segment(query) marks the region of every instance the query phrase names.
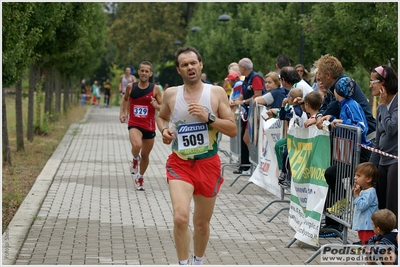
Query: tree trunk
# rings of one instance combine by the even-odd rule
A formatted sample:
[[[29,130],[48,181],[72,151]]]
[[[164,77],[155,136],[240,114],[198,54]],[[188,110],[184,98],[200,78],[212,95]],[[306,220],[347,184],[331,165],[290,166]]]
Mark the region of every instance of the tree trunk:
[[[64,114],[66,114],[68,109],[69,96],[68,91],[67,80],[66,75],[64,75],[62,76],[63,90],[63,110]]]
[[[49,101],[50,93],[50,85],[51,69],[48,67],[46,67],[46,71],[43,92],[44,90],[44,114],[50,112],[50,99]]]
[[[68,76],[66,78],[66,87],[67,95],[69,96],[68,99],[67,107],[68,109],[71,105],[75,105],[76,102],[75,95],[73,92],[71,82],[71,78],[72,77]]]
[[[29,92],[28,107],[27,128],[27,140],[31,142],[33,142],[34,138],[34,103],[35,89],[37,85],[39,82],[39,76],[40,74],[38,65],[34,64],[30,64],[29,79]]]
[[[36,99],[35,104],[34,129],[34,133],[38,135],[42,133],[42,122],[41,124],[42,118],[42,105],[44,96],[43,95],[43,85],[45,77],[44,70],[42,74],[39,68],[39,73],[40,77],[39,81],[36,85]]]
[[[53,104],[55,96],[56,78],[56,70],[53,65],[53,67],[51,69],[51,84],[50,107],[50,114],[49,121],[52,122],[56,121],[55,106],[55,104]]]
[[[53,67],[48,67],[46,71],[45,82],[45,106],[44,108],[45,116],[50,116],[52,113],[52,104],[54,87],[53,72]]]
[[[62,83],[60,80],[60,73],[56,70],[54,73],[54,79],[55,97],[55,113],[57,119],[60,115],[61,111],[61,89]]]
[[[16,119],[16,131],[17,151],[25,150],[24,149],[24,144],[23,125],[22,104],[22,81],[21,79],[17,82],[16,86],[15,95],[15,99]]]
[[[68,96],[67,109],[72,105],[75,105],[75,96],[72,89],[71,88],[71,80],[70,76],[66,76],[66,91]]]
[[[12,165],[11,159],[11,155],[9,143],[8,132],[7,122],[6,109],[5,92],[6,88],[2,88],[2,137],[2,148],[3,162],[3,166],[6,165]]]

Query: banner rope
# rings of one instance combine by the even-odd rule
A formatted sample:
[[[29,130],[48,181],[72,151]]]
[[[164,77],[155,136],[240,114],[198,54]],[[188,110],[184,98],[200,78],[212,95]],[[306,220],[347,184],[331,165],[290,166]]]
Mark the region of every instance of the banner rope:
[[[369,147],[365,145],[361,144],[356,144],[366,149],[379,154],[390,157],[397,159],[398,159],[398,156],[392,155],[382,151],[375,148]]]

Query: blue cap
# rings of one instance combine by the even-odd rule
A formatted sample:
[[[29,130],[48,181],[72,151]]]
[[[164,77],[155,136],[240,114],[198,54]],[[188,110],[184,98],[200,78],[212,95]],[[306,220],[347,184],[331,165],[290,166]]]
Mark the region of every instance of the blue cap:
[[[350,98],[354,93],[355,89],[355,81],[352,79],[348,77],[344,77],[340,79],[339,80],[335,85],[335,90],[337,93],[339,95],[346,98]]]

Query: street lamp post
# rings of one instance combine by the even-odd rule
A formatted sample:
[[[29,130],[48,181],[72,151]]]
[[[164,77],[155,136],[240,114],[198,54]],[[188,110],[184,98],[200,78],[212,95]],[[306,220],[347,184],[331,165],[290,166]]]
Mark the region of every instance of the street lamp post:
[[[223,14],[218,17],[218,21],[220,21],[224,23],[230,21],[231,19],[231,17],[227,14]],[[235,47],[234,43],[231,43],[231,44],[233,47],[233,51],[235,51]],[[235,54],[234,52],[233,54]]]
[[[303,64],[303,56],[304,44],[304,40],[303,29],[301,26],[300,31],[300,56],[299,58],[300,64]],[[304,2],[302,2],[301,5],[301,14],[304,14]]]

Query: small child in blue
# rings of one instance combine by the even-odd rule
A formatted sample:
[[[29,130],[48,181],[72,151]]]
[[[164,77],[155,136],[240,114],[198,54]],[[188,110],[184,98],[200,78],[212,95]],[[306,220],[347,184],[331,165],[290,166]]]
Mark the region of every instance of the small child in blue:
[[[355,81],[348,77],[343,77],[336,83],[334,91],[336,100],[340,103],[340,118],[338,119],[333,116],[331,116],[329,120],[335,129],[337,123],[354,126],[360,127],[362,132],[361,142],[363,145],[370,146],[371,143],[366,137],[368,130],[368,123],[364,112],[360,104],[350,97],[353,95],[355,88]],[[368,151],[368,156],[370,153]]]
[[[371,237],[375,235],[373,228],[371,217],[374,212],[378,210],[378,200],[375,188],[373,187],[373,183],[378,180],[379,174],[378,170],[374,164],[370,162],[365,162],[360,164],[355,168],[354,185],[352,189],[354,196],[354,205],[353,222],[352,229],[358,232],[358,236],[362,244],[365,245]]]

